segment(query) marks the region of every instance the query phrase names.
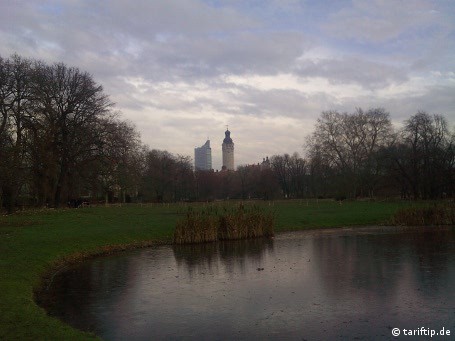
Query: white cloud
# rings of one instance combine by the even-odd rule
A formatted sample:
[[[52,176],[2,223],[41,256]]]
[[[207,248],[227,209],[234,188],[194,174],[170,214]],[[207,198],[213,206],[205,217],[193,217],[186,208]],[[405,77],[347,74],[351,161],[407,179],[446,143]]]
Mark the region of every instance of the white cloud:
[[[383,88],[393,83],[401,83],[407,80],[406,70],[390,65],[370,61],[356,57],[346,57],[335,59],[301,59],[296,67],[296,71],[298,75],[305,78],[312,77],[321,77],[334,84],[358,84],[367,89]]]
[[[328,22],[324,25],[327,31],[335,36],[350,39],[354,39],[360,41],[383,42],[398,38],[404,34],[414,33],[417,30],[434,25],[438,23],[439,12],[434,10],[432,2],[423,0],[391,1],[376,0],[370,1],[356,0],[352,2],[352,7],[346,7],[337,12],[330,15]]]
[[[100,82],[126,118],[136,123],[144,142],[155,148],[192,156],[194,146],[200,146],[208,136],[212,141],[215,166],[219,168],[221,144],[224,134],[225,124],[229,124],[236,147],[236,163],[255,163],[275,153],[302,151],[301,145],[322,110],[352,111],[357,107],[383,106],[390,111],[393,119],[399,121],[420,110],[443,113],[454,123],[455,18],[454,7],[450,2],[417,0],[409,1],[339,1],[327,2],[275,1],[253,2],[249,1],[139,0],[133,4],[118,0],[110,0],[101,2],[85,0],[23,0],[0,3],[0,43],[3,58],[14,53],[51,62],[63,62],[89,72]]]

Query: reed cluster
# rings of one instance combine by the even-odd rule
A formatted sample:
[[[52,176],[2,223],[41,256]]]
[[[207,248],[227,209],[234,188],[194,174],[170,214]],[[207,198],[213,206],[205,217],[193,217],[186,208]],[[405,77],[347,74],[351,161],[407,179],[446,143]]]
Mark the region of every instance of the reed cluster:
[[[395,213],[392,218],[391,221],[393,225],[410,226],[420,226],[443,225],[455,225],[455,205],[453,204],[436,204],[431,206],[421,207],[414,207],[402,209]]]
[[[185,215],[185,217],[177,222],[174,234],[174,244],[181,244],[211,242],[221,240],[226,240],[243,239],[261,237],[272,237],[274,234],[274,227],[275,217],[274,213],[264,211],[255,206],[247,207],[240,205],[236,207],[219,207],[214,205],[195,210],[190,207]]]

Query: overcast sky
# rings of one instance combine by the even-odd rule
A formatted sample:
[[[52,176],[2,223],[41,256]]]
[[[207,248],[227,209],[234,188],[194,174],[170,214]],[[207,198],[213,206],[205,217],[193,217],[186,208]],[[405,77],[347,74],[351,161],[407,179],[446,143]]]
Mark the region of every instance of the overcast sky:
[[[393,122],[398,124],[419,110],[446,115],[453,127],[455,120],[455,1],[396,0],[356,1],[233,0],[229,1],[200,0],[54,0],[1,0],[0,5],[0,55],[7,58],[13,53],[50,62],[62,62],[89,72],[102,85],[124,117],[136,125],[142,136],[142,141],[151,147],[194,157],[194,147],[204,144],[208,136],[211,140],[214,169],[221,168],[221,144],[227,124],[235,144],[235,165],[260,162],[264,156],[282,153],[303,152],[302,146],[320,114],[324,110],[354,111],[357,106],[364,109],[381,106],[390,112]]]

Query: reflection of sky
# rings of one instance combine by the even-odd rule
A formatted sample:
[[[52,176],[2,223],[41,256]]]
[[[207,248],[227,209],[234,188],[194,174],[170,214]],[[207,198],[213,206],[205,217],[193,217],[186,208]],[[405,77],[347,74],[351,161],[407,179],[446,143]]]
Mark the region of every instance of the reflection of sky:
[[[390,337],[389,327],[412,328],[423,326],[431,328],[452,327],[455,313],[455,295],[451,289],[455,283],[455,251],[453,247],[453,233],[446,232],[438,234],[395,233],[336,230],[338,231],[317,231],[280,235],[271,243],[254,241],[249,244],[244,241],[226,244],[213,244],[201,246],[203,252],[197,252],[198,246],[176,248],[162,247],[138,251],[125,255],[100,259],[85,268],[91,273],[78,273],[79,280],[85,277],[92,284],[83,290],[93,290],[88,296],[83,291],[78,294],[87,297],[87,302],[78,302],[85,307],[86,324],[96,320],[98,333],[108,339],[192,336],[196,338],[230,338],[234,336],[246,338],[271,338],[286,335],[293,338],[304,336],[309,338],[360,337]],[[69,283],[68,291],[74,290]]]

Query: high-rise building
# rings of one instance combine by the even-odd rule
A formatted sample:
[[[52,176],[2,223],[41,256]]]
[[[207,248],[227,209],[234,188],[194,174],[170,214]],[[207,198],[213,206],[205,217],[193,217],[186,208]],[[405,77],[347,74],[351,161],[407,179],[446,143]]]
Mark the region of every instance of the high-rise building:
[[[204,145],[200,147],[196,147],[194,150],[195,156],[195,170],[211,170],[212,168],[212,158],[211,153],[210,140],[207,140],[205,144]]]
[[[225,137],[222,144],[222,153],[223,165],[222,169],[229,170],[234,170],[234,145],[233,141],[230,136],[230,131],[227,129],[225,132]]]

